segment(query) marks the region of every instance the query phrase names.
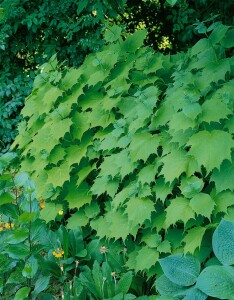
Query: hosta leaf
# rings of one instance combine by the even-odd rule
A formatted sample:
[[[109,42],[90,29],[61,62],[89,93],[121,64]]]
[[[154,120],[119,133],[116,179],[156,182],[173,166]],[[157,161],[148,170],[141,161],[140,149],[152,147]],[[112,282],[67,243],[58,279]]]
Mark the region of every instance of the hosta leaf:
[[[219,168],[222,162],[226,159],[231,160],[231,150],[234,146],[234,142],[230,134],[226,132],[219,130],[214,130],[210,132],[204,130],[197,133],[192,136],[187,144],[192,146],[189,152],[190,155],[194,156],[200,166],[204,166],[208,173],[215,168]]]
[[[159,145],[159,138],[148,133],[138,133],[133,136],[131,144],[129,145],[130,157],[132,161],[133,162],[134,162],[141,159],[145,162],[150,155],[151,154],[156,154],[157,152],[157,148]]]
[[[26,299],[29,294],[30,290],[31,290],[30,287],[23,287],[19,289],[16,293],[14,297],[14,300],[19,300]]]
[[[154,203],[148,198],[131,198],[127,203],[127,205],[125,211],[128,215],[128,219],[131,225],[132,224],[134,226],[138,224],[140,224],[140,225],[147,219],[151,220],[151,214],[154,210]],[[136,208],[137,206],[137,210]]]
[[[178,295],[182,295],[186,293],[187,288],[176,284],[167,278],[166,275],[163,275],[156,279],[155,285],[158,292],[163,296],[174,296],[173,298]]]
[[[196,195],[190,200],[190,206],[196,214],[199,214],[208,218],[210,218],[211,215],[214,208],[215,204],[214,200],[210,197],[210,195],[204,193],[200,193]]]
[[[165,274],[172,282],[181,286],[189,286],[195,283],[200,272],[200,264],[198,260],[191,256],[190,255],[184,256],[181,254],[175,254],[177,255],[172,255],[165,258],[159,260],[161,266]]]
[[[166,209],[166,216],[165,225],[167,229],[170,225],[177,223],[175,222],[181,221],[185,224],[190,219],[195,218],[195,216],[194,212],[190,206],[190,203],[188,199],[180,197],[174,198],[176,199],[171,200],[170,204]]]
[[[223,220],[222,220],[218,227],[216,229],[214,233],[212,242],[213,248],[213,250],[217,258],[225,265],[233,265],[234,263],[234,222]]]
[[[190,253],[193,254],[197,248],[200,248],[203,237],[206,231],[206,227],[197,226],[189,230],[188,232],[182,241],[185,243],[184,250],[184,254]]]
[[[207,295],[205,294],[201,291],[195,287],[190,288],[187,292],[186,295],[183,299],[184,300],[195,300],[193,299],[199,300],[203,300],[207,299]]]
[[[15,201],[15,197],[12,193],[8,192],[2,192],[4,193],[0,194],[0,205],[2,205],[8,203],[13,203],[11,202]]]
[[[230,267],[220,266],[210,266],[206,268],[205,268],[198,277],[196,287],[209,296],[214,297],[220,299],[233,299],[234,297],[234,293],[233,274],[230,273],[229,270]]]
[[[145,246],[140,250],[139,250],[137,255],[136,258],[136,271],[140,271],[147,270],[157,262],[159,258],[159,252],[155,249],[147,247],[149,246]]]

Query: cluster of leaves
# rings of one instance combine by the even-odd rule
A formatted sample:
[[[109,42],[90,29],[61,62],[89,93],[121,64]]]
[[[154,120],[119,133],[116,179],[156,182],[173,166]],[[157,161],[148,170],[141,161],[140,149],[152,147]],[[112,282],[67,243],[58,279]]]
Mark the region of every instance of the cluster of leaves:
[[[234,191],[233,178],[234,146],[233,135],[234,81],[234,57],[228,57],[229,50],[233,45],[234,29],[216,22],[209,37],[204,37],[186,53],[173,56],[156,54],[149,48],[142,46],[146,32],[141,30],[127,37],[124,42],[121,38],[121,28],[114,26],[106,31],[105,38],[110,44],[97,53],[88,56],[82,66],[78,70],[71,68],[60,73],[56,57],[43,67],[42,73],[35,79],[33,92],[28,98],[22,111],[23,119],[19,127],[19,133],[13,145],[21,151],[21,171],[30,172],[38,188],[37,196],[47,201],[39,216],[47,222],[54,220],[59,209],[63,209],[66,213],[64,220],[68,229],[73,229],[80,225],[88,235],[95,231],[98,238],[107,240],[111,243],[118,242],[120,246],[119,253],[126,247],[126,267],[136,272],[143,271],[148,279],[160,274],[161,270],[159,259],[169,254],[182,253],[191,253],[198,257],[200,263],[204,263],[211,255],[211,233],[222,218],[234,221],[233,195]],[[143,291],[146,296],[151,289]]]
[[[212,241],[213,251],[217,257],[213,257],[206,262],[205,267],[200,274],[200,264],[199,260],[190,255],[184,256],[180,254],[171,255],[160,260],[160,264],[165,274],[160,277],[156,282],[156,286],[161,295],[166,296],[172,296],[171,299],[178,299],[182,298],[188,300],[198,299],[205,300],[209,296],[219,299],[234,299],[234,287],[233,283],[234,275],[234,240],[233,236],[234,228],[234,222],[222,220],[218,227],[215,230]]]
[[[20,118],[19,113],[24,104],[24,99],[31,93],[33,80],[38,71],[37,67],[47,61],[53,54],[58,53],[58,60],[65,61],[67,66],[77,66],[81,64],[88,53],[97,51],[103,45],[102,34],[102,29],[107,19],[115,18],[117,14],[123,10],[124,1],[109,1],[103,0],[93,1],[83,0],[78,2],[73,0],[62,1],[39,0],[31,2],[26,0],[21,1],[17,0],[3,0],[0,4],[0,88],[0,151],[7,151],[16,134],[15,128]]]
[[[79,228],[68,230],[61,225],[62,211],[57,211],[57,215],[53,223],[47,226],[44,220],[39,218],[40,211],[43,206],[35,197],[36,188],[26,173],[17,174],[7,171],[10,162],[15,160],[15,153],[8,153],[0,156],[0,252],[0,295],[5,299],[23,300],[28,299],[39,299],[52,300],[54,295],[62,299],[75,299],[79,300],[90,299],[124,299],[130,300],[137,298],[132,294],[128,294],[133,278],[132,272],[126,272],[124,265],[124,254],[118,255],[115,247],[101,246],[99,240],[93,239],[88,245],[84,243],[82,234]]]

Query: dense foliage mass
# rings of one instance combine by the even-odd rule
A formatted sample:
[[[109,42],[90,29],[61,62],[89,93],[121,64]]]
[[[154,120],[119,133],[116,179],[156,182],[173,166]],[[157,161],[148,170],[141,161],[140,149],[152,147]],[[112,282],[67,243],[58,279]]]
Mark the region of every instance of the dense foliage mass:
[[[7,151],[16,134],[16,126],[20,118],[19,113],[24,104],[24,99],[31,93],[33,81],[38,71],[38,66],[44,63],[53,55],[57,53],[59,61],[65,61],[66,66],[77,66],[81,64],[88,53],[97,51],[103,45],[102,34],[102,29],[107,20],[111,20],[116,17],[118,13],[122,12],[125,1],[89,1],[85,0],[79,1],[70,0],[66,1],[48,1],[40,0],[34,1],[20,0],[4,0],[0,2],[0,108],[0,151]]]
[[[225,290],[215,292],[209,282],[206,268],[199,276],[200,264],[218,265],[212,254],[211,236],[221,220],[226,219],[220,224],[233,224],[234,218],[233,195],[234,191],[233,176],[234,143],[233,139],[234,79],[234,57],[230,55],[233,44],[234,29],[215,22],[207,31],[212,33],[203,38],[184,54],[171,55],[155,54],[150,48],[142,47],[146,32],[141,30],[127,37],[124,42],[121,38],[121,28],[114,26],[106,31],[105,38],[109,44],[96,54],[89,55],[79,69],[68,68],[61,71],[55,56],[45,65],[35,80],[32,94],[28,98],[22,111],[23,120],[19,127],[19,134],[12,146],[21,152],[21,171],[29,172],[37,187],[37,198],[46,203],[39,216],[56,229],[59,211],[63,210],[64,214],[62,219],[67,229],[74,230],[78,226],[82,228],[85,239],[89,241],[99,238],[105,253],[108,248],[116,257],[125,256],[119,264],[143,276],[135,275],[132,286],[135,295],[148,295],[155,292],[152,288],[155,277],[157,290],[163,295],[193,300],[197,293],[206,299],[207,295],[223,299],[227,296],[233,297],[234,292],[228,283],[233,279],[233,269],[228,267],[222,269],[223,279],[227,284]],[[166,287],[168,280],[176,285],[180,279],[173,279],[170,272],[178,272],[167,268],[168,262],[164,257],[170,254],[169,261],[177,261],[185,265],[185,273],[193,269],[193,280],[181,282],[183,293],[169,292]],[[214,248],[216,256],[223,263],[234,258],[228,255],[223,259]],[[177,253],[189,254],[183,263]],[[230,235],[229,248],[233,249],[233,239]],[[122,272],[115,264],[112,272]],[[211,272],[222,272],[216,266]],[[165,277],[158,281],[163,269]],[[188,289],[196,284],[196,289]],[[206,278],[207,285],[202,284]]]

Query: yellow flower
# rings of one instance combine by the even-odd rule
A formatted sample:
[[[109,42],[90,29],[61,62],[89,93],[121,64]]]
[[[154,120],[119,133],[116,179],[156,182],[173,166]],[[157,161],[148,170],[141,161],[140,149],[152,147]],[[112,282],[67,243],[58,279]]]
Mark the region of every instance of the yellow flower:
[[[59,215],[63,215],[64,214],[63,210],[59,210],[58,213]]]
[[[14,227],[14,223],[5,223],[5,228],[8,229],[13,229]]]
[[[0,227],[0,231],[3,231],[4,229],[1,225]]]
[[[39,205],[41,210],[42,209],[46,206],[45,205],[44,200],[40,200]]]
[[[64,250],[59,248],[57,248],[57,249],[52,252],[52,253],[55,258],[59,258],[63,257],[64,253]]]

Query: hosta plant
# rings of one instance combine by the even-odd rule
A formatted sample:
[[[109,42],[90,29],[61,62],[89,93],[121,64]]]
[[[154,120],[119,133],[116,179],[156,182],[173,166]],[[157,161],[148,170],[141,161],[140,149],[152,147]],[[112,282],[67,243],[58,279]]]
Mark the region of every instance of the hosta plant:
[[[172,296],[172,299],[178,299],[191,300],[195,299],[204,300],[209,296],[218,299],[234,299],[234,234],[234,222],[223,220],[221,222],[214,232],[212,242],[215,257],[210,258],[206,263],[202,271],[199,260],[190,255],[182,256],[184,255],[178,254],[172,255],[162,259],[160,259],[160,264],[163,270],[164,274],[156,280],[156,288],[162,296]]]

